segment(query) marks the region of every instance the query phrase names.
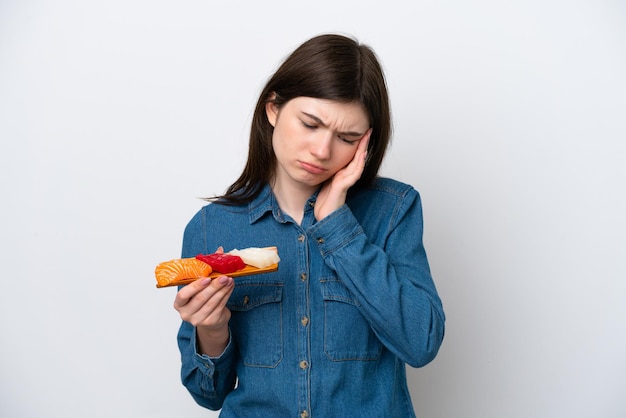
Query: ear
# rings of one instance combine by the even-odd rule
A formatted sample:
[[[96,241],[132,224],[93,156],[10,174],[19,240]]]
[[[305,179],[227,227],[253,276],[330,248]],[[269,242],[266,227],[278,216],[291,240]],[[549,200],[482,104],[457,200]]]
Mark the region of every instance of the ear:
[[[266,115],[270,124],[274,127],[276,126],[276,122],[278,117],[279,108],[275,103],[276,94],[272,93],[267,101],[266,100],[265,107]]]

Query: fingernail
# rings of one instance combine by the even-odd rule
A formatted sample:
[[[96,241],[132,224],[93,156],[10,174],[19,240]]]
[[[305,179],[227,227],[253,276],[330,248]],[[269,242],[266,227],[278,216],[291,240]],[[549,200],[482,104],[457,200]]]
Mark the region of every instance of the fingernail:
[[[200,283],[203,286],[207,286],[211,283],[212,279],[208,277],[207,278],[203,278]]]
[[[230,278],[227,276],[220,276],[219,279],[218,278],[220,284],[225,285],[229,284],[230,282]]]

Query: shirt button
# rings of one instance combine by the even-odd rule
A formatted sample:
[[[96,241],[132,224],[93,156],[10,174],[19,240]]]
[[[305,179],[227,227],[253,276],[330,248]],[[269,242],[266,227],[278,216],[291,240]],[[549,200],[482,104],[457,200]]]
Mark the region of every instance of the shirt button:
[[[303,370],[307,369],[308,365],[308,362],[304,360],[299,363],[299,367]]]
[[[304,242],[305,238],[305,236],[304,235],[300,235],[298,236],[298,240],[300,243]]]
[[[301,412],[300,415],[301,418],[308,418],[309,415],[307,411],[305,410]]]
[[[324,238],[318,238],[317,241],[319,244],[323,244],[324,242]]]
[[[309,322],[309,321],[308,317],[303,317],[302,316],[301,321],[302,326],[307,326]]]
[[[306,281],[307,279],[307,274],[303,272],[302,274],[301,272],[300,280],[302,281]]]

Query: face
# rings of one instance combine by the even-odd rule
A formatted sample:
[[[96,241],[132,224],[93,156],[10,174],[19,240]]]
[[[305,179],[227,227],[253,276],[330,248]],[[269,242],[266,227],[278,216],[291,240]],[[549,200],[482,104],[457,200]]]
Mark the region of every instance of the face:
[[[279,107],[271,103],[266,104],[266,112],[269,120],[274,128],[272,142],[277,161],[274,182],[284,184],[289,183],[293,186],[315,188],[330,178],[351,161],[355,155],[360,140],[369,132],[369,123],[367,115],[362,106],[356,102],[347,103],[307,97],[298,97]]]

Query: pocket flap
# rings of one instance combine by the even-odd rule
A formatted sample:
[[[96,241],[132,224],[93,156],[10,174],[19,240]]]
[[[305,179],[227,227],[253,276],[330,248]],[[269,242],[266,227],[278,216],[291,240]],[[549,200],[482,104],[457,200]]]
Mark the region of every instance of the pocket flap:
[[[337,301],[351,304],[356,306],[360,305],[349,290],[345,286],[340,280],[321,280],[322,288],[322,292],[324,300],[331,301]]]
[[[246,311],[254,308],[258,306],[270,303],[277,303],[282,301],[282,284],[278,283],[244,283],[246,284],[236,285],[230,298],[226,306],[231,310],[240,311]]]

